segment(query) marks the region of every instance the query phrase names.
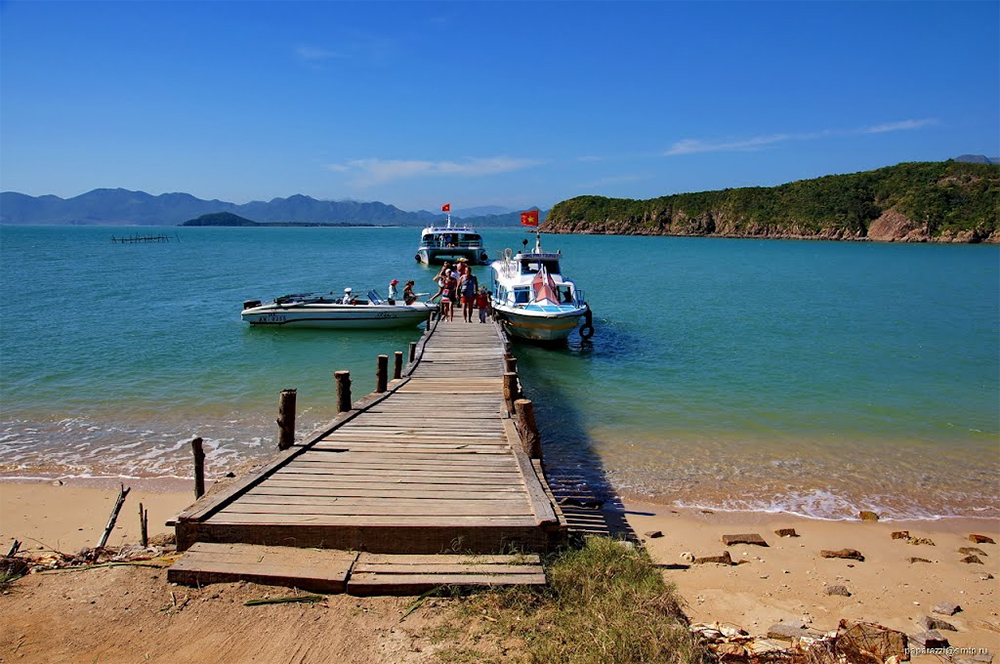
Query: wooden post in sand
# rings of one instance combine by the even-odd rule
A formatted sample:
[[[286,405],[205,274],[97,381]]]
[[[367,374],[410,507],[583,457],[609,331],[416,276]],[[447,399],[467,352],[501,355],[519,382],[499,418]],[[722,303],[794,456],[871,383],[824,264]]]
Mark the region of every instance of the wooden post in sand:
[[[335,371],[334,375],[336,383],[337,397],[337,412],[342,413],[350,411],[352,407],[351,388],[350,371]]]
[[[205,492],[204,469],[204,464],[205,454],[203,450],[203,439],[200,437],[196,437],[191,440],[191,445],[194,458],[194,470],[195,492],[196,498],[203,496]]]
[[[527,399],[518,399],[514,402],[517,419],[524,445],[524,451],[531,459],[542,459],[542,454],[540,436],[538,431],[533,408],[533,403]]]
[[[140,531],[140,543],[143,548],[148,547],[148,510],[144,509],[142,502],[139,505]]]
[[[284,389],[280,394],[278,416],[276,422],[279,428],[278,441],[278,450],[285,450],[294,445],[297,389]]]
[[[388,355],[380,355],[377,357],[376,386],[376,393],[383,393],[387,390],[388,374]]]
[[[394,351],[394,364],[393,379],[397,380],[401,379],[402,375],[403,361],[403,353],[400,351]]]
[[[508,412],[514,414],[514,403],[520,396],[518,386],[517,373],[507,371],[503,375],[503,396]]]
[[[109,520],[103,533],[100,541],[96,548],[100,549],[104,547],[113,529],[122,506],[130,490],[122,485],[116,503],[110,515]]]

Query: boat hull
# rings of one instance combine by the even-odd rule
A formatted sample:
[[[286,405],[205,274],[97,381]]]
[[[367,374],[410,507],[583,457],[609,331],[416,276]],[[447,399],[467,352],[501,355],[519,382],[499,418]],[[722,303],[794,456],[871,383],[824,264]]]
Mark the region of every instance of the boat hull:
[[[479,265],[483,265],[489,263],[489,257],[485,250],[481,248],[468,248],[454,247],[434,248],[420,247],[417,252],[416,259],[423,264],[432,265],[439,265],[446,261],[453,262],[460,258],[465,258],[470,264]]]
[[[531,341],[546,342],[558,342],[566,340],[586,314],[586,309],[578,309],[568,312],[562,312],[554,314],[528,312],[523,310],[514,310],[495,306],[494,313],[501,322],[505,330],[510,336]]]
[[[270,304],[244,309],[241,314],[242,320],[256,327],[283,327],[306,328],[351,329],[385,329],[409,327],[415,326],[426,321],[437,306],[424,303],[414,303],[413,305],[363,304],[356,305],[314,304],[287,306]]]

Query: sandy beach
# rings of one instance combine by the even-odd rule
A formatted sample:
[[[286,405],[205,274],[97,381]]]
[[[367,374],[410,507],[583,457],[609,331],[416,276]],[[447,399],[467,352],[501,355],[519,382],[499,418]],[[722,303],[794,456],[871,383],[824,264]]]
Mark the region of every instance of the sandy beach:
[[[120,484],[108,481],[48,481],[0,482],[0,545],[5,553],[14,539],[21,541],[23,551],[54,550],[73,554],[84,547],[97,546],[120,490]],[[130,490],[108,542],[109,547],[138,543],[140,534],[138,507],[141,502],[148,513],[148,533],[150,537],[172,531],[164,523],[194,501],[194,495],[189,483],[177,481],[145,481],[140,483],[126,480],[125,484]]]
[[[957,631],[940,630],[952,646],[1000,652],[1000,546],[969,541],[969,534],[980,534],[1000,542],[1000,521],[967,519],[914,522],[820,521],[784,515],[677,510],[666,506],[629,502],[626,517],[669,583],[675,583],[693,623],[720,623],[738,626],[755,635],[765,635],[773,623],[798,620],[821,632],[835,630],[840,619],[871,621],[911,635],[923,631],[918,622],[927,615],[949,622]],[[53,549],[69,553],[97,543],[117,494],[118,485],[75,482],[60,484],[51,482],[0,482],[0,531],[4,550],[15,537],[32,553]],[[56,605],[77,628],[103,630],[127,652],[128,635],[113,625],[115,616],[86,613],[59,604],[59,600],[110,582],[125,604],[135,589],[171,600],[165,576],[150,570],[132,569],[28,577],[2,604],[37,610]],[[138,502],[150,511],[150,534],[171,532],[162,523],[191,503],[194,495],[184,483],[135,483],[109,542],[115,545],[138,542]],[[393,599],[353,601],[330,599],[352,609],[351,629],[363,634],[366,611],[375,611],[381,635],[394,641],[389,660],[373,656],[363,661],[423,661],[433,649],[421,637],[393,635],[386,613],[401,614],[407,603]],[[8,625],[17,630],[22,643],[35,643],[34,649],[19,649],[19,653],[53,654],[94,647],[90,641],[54,640],[49,651],[45,634],[31,634],[34,624],[27,613]],[[723,535],[759,534],[768,546],[723,543]],[[222,596],[236,592],[240,597],[269,592],[265,587],[222,585]],[[859,550],[865,560],[821,558],[820,550]],[[728,551],[734,564],[691,564],[691,557],[719,556]],[[931,611],[941,601],[961,605],[960,611],[948,617]],[[962,563],[964,547],[975,547],[983,564]],[[210,604],[220,598],[220,590],[199,590],[198,600]],[[238,630],[253,629],[254,620],[238,612]],[[850,596],[826,594],[831,586],[844,586]],[[183,629],[183,615],[172,617],[170,630]],[[775,530],[793,528],[797,537],[778,537]],[[14,642],[0,642],[0,655],[11,652]],[[908,531],[911,539],[892,539],[893,532]],[[928,654],[913,661],[941,661]],[[930,562],[909,562],[916,557]]]
[[[840,619],[874,622],[910,635],[925,631],[918,623],[925,615],[943,619],[958,631],[939,630],[957,648],[986,648],[992,653],[1000,652],[1000,547],[996,544],[975,544],[969,540],[969,534],[983,534],[1000,543],[1000,521],[965,519],[911,522],[897,521],[862,522],[813,520],[787,515],[676,510],[660,505],[629,503],[627,519],[655,561],[664,566],[685,565],[685,569],[664,569],[664,578],[674,583],[687,602],[687,614],[693,622],[736,624],[752,634],[765,634],[770,626],[781,621],[801,621],[822,632],[836,629]],[[722,555],[727,550],[735,565],[689,564],[686,552],[697,558]],[[723,543],[723,535],[759,534],[768,546]],[[821,558],[821,550],[859,550],[865,561]],[[949,617],[931,612],[940,601],[960,604],[962,610]],[[958,550],[967,547],[979,548],[981,564],[959,562],[968,555]],[[851,596],[826,594],[827,587],[844,586]],[[793,528],[798,537],[778,537],[775,530]],[[908,531],[911,539],[892,539],[892,532]],[[931,562],[909,562],[914,557]],[[648,536],[659,530],[663,537]]]

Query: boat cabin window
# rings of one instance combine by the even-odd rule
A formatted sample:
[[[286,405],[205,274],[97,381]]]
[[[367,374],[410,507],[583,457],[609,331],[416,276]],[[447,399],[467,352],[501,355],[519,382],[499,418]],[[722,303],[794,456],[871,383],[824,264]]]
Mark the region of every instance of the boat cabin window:
[[[521,274],[535,274],[544,266],[547,272],[551,275],[556,274],[560,274],[559,263],[558,259],[523,259],[521,262]]]
[[[565,304],[569,304],[573,302],[573,299],[571,287],[568,285],[560,285],[556,288],[558,297],[560,303]]]
[[[515,304],[526,304],[530,302],[532,289],[529,287],[514,287],[514,298]]]

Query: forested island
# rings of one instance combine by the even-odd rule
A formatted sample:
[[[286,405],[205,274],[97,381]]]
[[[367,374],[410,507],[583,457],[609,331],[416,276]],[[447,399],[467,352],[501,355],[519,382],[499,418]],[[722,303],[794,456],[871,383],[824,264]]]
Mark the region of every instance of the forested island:
[[[229,212],[208,213],[179,224],[181,226],[205,226],[228,227],[359,227],[383,227],[379,224],[347,222],[343,223],[308,222],[256,222]]]
[[[644,200],[581,196],[554,205],[543,227],[543,232],[559,233],[827,239],[920,242],[1000,242],[1000,165],[948,161],[906,163],[866,172],[804,180],[773,187],[753,187],[680,194]]]

